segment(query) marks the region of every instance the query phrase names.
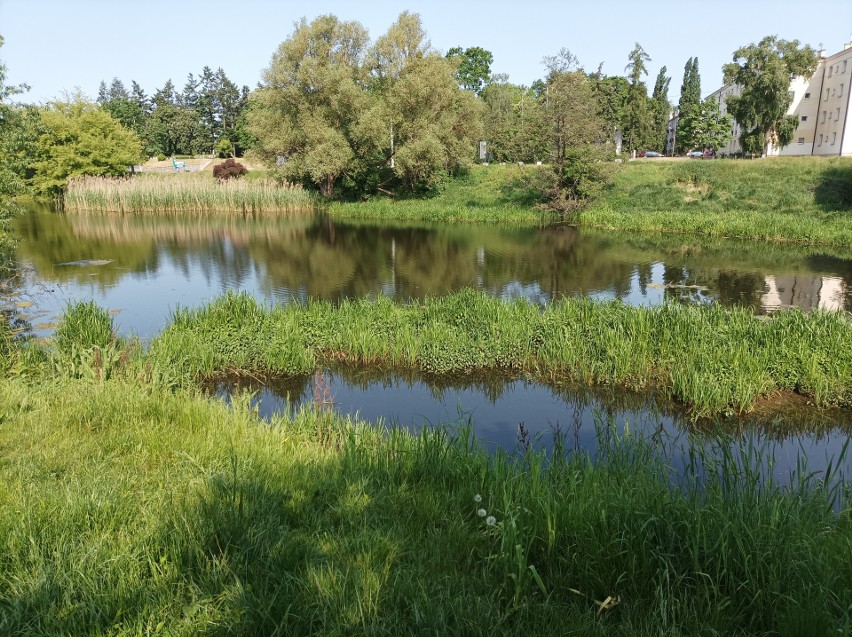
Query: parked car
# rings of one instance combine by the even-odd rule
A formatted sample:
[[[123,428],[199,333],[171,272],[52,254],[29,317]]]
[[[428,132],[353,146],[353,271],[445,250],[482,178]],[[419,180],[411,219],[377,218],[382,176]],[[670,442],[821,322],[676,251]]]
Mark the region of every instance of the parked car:
[[[703,151],[698,150],[694,150],[687,153],[687,157],[692,158],[702,158],[704,155]]]
[[[653,158],[660,157],[664,156],[660,153],[655,151],[645,151],[642,156],[643,156],[647,158]]]

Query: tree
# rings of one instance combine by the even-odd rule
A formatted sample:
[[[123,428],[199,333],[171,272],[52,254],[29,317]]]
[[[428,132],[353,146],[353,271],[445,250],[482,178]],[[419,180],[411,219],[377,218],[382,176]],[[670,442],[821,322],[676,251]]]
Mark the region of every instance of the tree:
[[[688,118],[696,106],[701,105],[701,96],[700,77],[698,67],[698,58],[690,57],[685,66],[678,107],[679,118],[676,136],[676,151],[680,153],[686,152],[693,147],[683,134],[683,130],[693,127]]]
[[[471,47],[464,50],[460,47],[453,47],[447,53],[447,58],[453,60],[458,63],[456,74],[460,86],[479,95],[485,86],[491,79],[491,65],[493,61],[492,53],[480,47]]]
[[[484,107],[483,120],[484,133],[482,138],[488,141],[488,154],[494,161],[529,162],[543,159],[549,154],[549,140],[544,130],[542,101],[529,88],[502,81],[493,81],[483,88],[480,95]]]
[[[54,196],[62,196],[70,177],[82,175],[99,175],[118,176],[126,173],[129,167],[143,157],[141,143],[135,133],[125,128],[104,109],[87,101],[77,93],[64,101],[53,101],[39,112],[44,130],[37,143],[38,153],[31,182],[36,192]]]
[[[356,155],[352,132],[369,100],[364,88],[367,73],[363,62],[368,38],[366,30],[357,22],[342,22],[332,15],[324,15],[309,23],[303,19],[288,39],[283,42],[273,56],[271,66],[263,72],[263,84],[252,96],[253,105],[249,113],[249,131],[258,139],[257,152],[268,163],[279,166],[280,173],[288,179],[315,184],[325,196],[333,195],[335,183],[349,170]]]
[[[651,99],[651,113],[653,124],[651,145],[654,149],[662,152],[665,148],[668,121],[671,115],[671,105],[668,99],[668,92],[671,79],[665,75],[667,69],[664,65],[660,70],[657,77]]]
[[[765,156],[772,146],[783,147],[792,142],[798,123],[798,116],[786,114],[793,100],[790,88],[790,79],[797,76],[810,77],[818,64],[815,52],[810,46],[801,46],[798,40],[788,41],[779,39],[775,36],[766,36],[757,44],[751,44],[736,50],[733,55],[733,62],[723,66],[725,82],[738,84],[742,89],[739,95],[727,97],[727,108],[743,129],[741,141],[744,150],[754,150],[755,139],[760,138],[762,142],[761,152]]]
[[[711,98],[690,107],[686,114],[684,126],[678,128],[683,139],[683,143],[688,147],[716,151],[728,141],[732,122],[731,116],[720,114],[719,103]]]
[[[575,211],[582,207],[597,191],[606,180],[609,170],[609,162],[604,161],[607,157],[607,142],[609,135],[606,124],[599,115],[590,79],[581,69],[575,69],[576,59],[564,48],[559,55],[545,59],[549,72],[543,97],[545,125],[550,141],[552,162],[550,170],[545,174],[550,183],[544,187],[544,195],[550,208],[563,213]]]
[[[641,80],[642,75],[647,75],[646,63],[652,60],[651,59],[638,42],[629,55],[629,62],[625,69],[628,73],[630,84],[625,114],[624,131],[624,142],[629,150],[635,151],[647,146],[651,138],[652,122],[648,101],[647,88]]]

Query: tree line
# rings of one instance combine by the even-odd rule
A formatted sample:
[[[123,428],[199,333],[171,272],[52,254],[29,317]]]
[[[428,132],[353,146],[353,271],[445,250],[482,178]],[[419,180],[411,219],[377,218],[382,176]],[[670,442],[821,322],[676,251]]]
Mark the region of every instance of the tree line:
[[[477,160],[546,164],[544,169],[530,172],[528,186],[535,188],[550,207],[563,211],[577,209],[605,182],[616,152],[664,151],[672,114],[679,114],[674,152],[719,147],[730,137],[731,119],[720,115],[718,101],[702,101],[698,57],[686,62],[677,106],[668,101],[671,78],[662,66],[650,91],[647,83],[649,55],[638,42],[628,54],[623,75],[605,75],[601,68],[587,73],[567,48],[543,60],[546,75],[529,86],[510,83],[506,75],[492,73],[493,55],[482,47],[452,47],[445,55],[433,48],[417,14],[405,12],[374,42],[361,24],[329,15],[299,22],[275,52],[256,89],[238,88],[221,69],[204,68],[198,76],[190,73],[181,91],[169,80],[149,97],[134,80],[129,88],[118,78],[101,83],[95,102],[75,93],[42,106],[10,105],[11,90],[0,96],[4,109],[0,132],[5,170],[39,194],[60,195],[69,176],[77,174],[118,175],[144,157],[207,154],[236,157],[248,153],[265,163],[275,177],[317,189],[322,195],[357,198],[418,195],[432,191]],[[725,71],[726,81],[738,82],[742,90],[726,104],[743,128],[742,146],[750,152],[788,143],[796,126],[787,112],[789,76],[812,74],[816,59],[812,48],[770,37],[736,51]]]

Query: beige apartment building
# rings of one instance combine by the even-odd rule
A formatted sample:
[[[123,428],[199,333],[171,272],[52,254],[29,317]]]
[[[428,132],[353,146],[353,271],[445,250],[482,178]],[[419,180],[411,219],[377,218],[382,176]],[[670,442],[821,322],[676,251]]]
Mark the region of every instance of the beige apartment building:
[[[830,156],[852,155],[852,115],[850,98],[852,79],[852,40],[837,53],[827,56],[825,50],[818,51],[819,63],[811,78],[795,77],[789,85],[793,100],[787,113],[798,116],[799,125],[791,143],[783,148],[770,146],[768,154],[772,156],[820,155]],[[726,85],[707,96],[719,102],[720,113],[727,113],[726,97],[740,93],[740,87],[736,85]],[[729,142],[718,150],[719,155],[730,155],[740,152],[739,137],[742,131],[738,124],[734,121]],[[675,147],[678,116],[669,121],[666,147],[667,153]]]

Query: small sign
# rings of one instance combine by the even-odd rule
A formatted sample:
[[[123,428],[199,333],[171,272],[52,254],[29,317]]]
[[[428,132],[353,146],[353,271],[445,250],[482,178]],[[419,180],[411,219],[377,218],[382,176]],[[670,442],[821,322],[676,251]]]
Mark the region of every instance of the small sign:
[[[484,161],[487,157],[487,141],[479,141],[479,158]]]

